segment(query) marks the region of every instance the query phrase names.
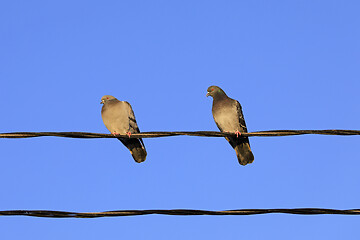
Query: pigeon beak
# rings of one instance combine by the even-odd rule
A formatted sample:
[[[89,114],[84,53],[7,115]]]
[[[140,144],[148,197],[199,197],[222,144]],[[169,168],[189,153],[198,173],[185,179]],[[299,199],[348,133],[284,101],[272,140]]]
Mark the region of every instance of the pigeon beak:
[[[207,98],[210,94],[210,92],[207,92],[206,96]]]
[[[104,104],[103,99],[100,103],[100,104]]]

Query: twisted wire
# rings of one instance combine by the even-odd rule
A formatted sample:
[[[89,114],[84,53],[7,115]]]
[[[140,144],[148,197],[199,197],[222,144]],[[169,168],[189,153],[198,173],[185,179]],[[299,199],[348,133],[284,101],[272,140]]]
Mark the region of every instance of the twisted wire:
[[[53,218],[87,218],[110,217],[125,216],[148,215],[154,214],[171,215],[180,215],[184,216],[195,215],[251,215],[260,214],[281,213],[285,214],[314,215],[325,214],[360,215],[360,209],[336,210],[338,209],[308,208],[294,208],[292,209],[244,209],[217,211],[203,210],[183,209],[161,210],[127,210],[96,212],[83,212],[83,213],[63,211],[37,210],[12,210],[0,211],[0,216],[27,216]],[[15,132],[11,133],[0,133],[0,138],[27,138],[47,136],[74,138],[112,138],[121,137],[128,138],[128,135],[118,135],[83,132]],[[289,136],[311,134],[348,136],[353,135],[360,135],[360,130],[341,130],[335,129],[333,130],[280,130],[262,131],[246,133],[242,133],[242,136],[252,137],[257,136],[269,137],[272,136]],[[144,132],[136,134],[132,134],[130,138],[147,138],[164,137],[185,135],[190,136],[215,137],[236,136],[234,133],[226,133],[209,131],[179,132]]]
[[[0,133],[0,138],[27,138],[47,136],[61,137],[74,138],[114,138],[119,137],[128,138],[128,135],[124,134],[120,134],[115,136],[111,134],[96,133],[84,132],[13,132],[11,133]],[[261,137],[284,136],[304,135],[309,134],[332,135],[350,136],[351,135],[360,135],[360,130],[349,130],[331,129],[329,130],[277,130],[261,131],[245,133],[242,133],[241,136],[250,137]],[[131,138],[150,138],[161,137],[180,136],[185,135],[190,136],[213,137],[226,137],[236,136],[236,133],[229,133],[210,131],[176,131],[174,132],[144,132],[131,134]]]
[[[84,212],[80,213],[76,212],[41,210],[14,210],[0,211],[0,216],[27,216],[49,218],[88,218],[111,217],[127,216],[148,215],[158,214],[163,215],[179,215],[183,216],[206,215],[245,215],[254,215],[276,213],[303,215],[319,215],[323,214],[344,215],[360,215],[360,209],[336,210],[338,209],[310,208],[293,208],[291,209],[241,209],[233,210],[215,211],[205,210],[183,209],[159,210],[123,210],[99,212]]]

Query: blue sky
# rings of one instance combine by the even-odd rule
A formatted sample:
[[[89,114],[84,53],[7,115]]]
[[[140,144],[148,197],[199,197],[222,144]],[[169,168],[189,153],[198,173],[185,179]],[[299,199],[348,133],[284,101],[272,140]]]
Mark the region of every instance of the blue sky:
[[[100,114],[100,98],[108,93],[131,103],[141,131],[175,131],[218,130],[211,116],[212,99],[205,97],[207,86],[220,85],[228,95],[241,103],[249,131],[281,129],[359,129],[360,45],[360,3],[356,1],[71,1],[60,1],[1,1],[0,6],[0,53],[1,105],[0,132],[33,131],[81,131],[107,133]],[[144,139],[149,155],[144,163],[136,164],[123,145],[115,139],[74,139],[47,137],[28,139],[1,139],[0,210],[37,209],[87,212],[113,210],[185,208],[215,210],[250,208],[282,208],[315,207],[343,209],[360,208],[359,137],[323,136],[312,135],[288,137],[254,137],[250,139],[255,158],[254,163],[245,167],[238,165],[235,153],[226,140],[219,138],[180,137]],[[242,237],[246,239],[340,239],[358,239],[360,218],[356,216],[299,216],[272,214],[252,216],[145,216],[90,219],[45,219],[29,217],[0,217],[0,230],[4,239],[100,239],[134,238],[139,239],[212,239]]]

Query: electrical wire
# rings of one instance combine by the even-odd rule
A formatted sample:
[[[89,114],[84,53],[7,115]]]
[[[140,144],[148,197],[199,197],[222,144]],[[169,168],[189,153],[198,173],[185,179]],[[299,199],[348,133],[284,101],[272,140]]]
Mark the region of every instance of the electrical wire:
[[[115,136],[111,134],[94,133],[84,132],[13,132],[11,133],[0,133],[0,138],[28,138],[46,136],[62,137],[73,138],[118,138],[116,137],[128,138],[129,136],[125,134],[120,134]],[[241,136],[248,137],[261,137],[284,136],[304,135],[309,134],[332,135],[350,136],[351,135],[360,135],[360,130],[347,130],[333,129],[331,130],[274,130],[253,132],[245,133],[241,133]],[[236,136],[236,133],[230,133],[210,131],[178,131],[174,132],[147,132],[135,133],[131,134],[131,138],[151,138],[160,137],[179,136],[184,135],[191,136],[214,137],[225,137]]]
[[[288,214],[307,215],[336,214],[334,215],[360,215],[360,209],[339,210],[335,209],[311,208],[294,208],[292,209],[243,209],[233,210],[215,211],[203,210],[183,209],[161,210],[123,210],[99,212],[82,212],[84,213],[61,211],[37,210],[16,210],[0,211],[0,216],[26,216],[50,218],[88,218],[111,217],[127,216],[148,215],[152,215],[152,214],[185,216],[204,215],[252,215],[278,213]]]

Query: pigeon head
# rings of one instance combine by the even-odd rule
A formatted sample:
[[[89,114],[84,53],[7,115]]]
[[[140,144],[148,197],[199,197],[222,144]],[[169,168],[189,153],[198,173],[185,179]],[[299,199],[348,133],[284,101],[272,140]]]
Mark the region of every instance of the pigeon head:
[[[101,99],[100,105],[101,104],[105,104],[107,101],[116,99],[116,98],[110,95],[104,95]]]
[[[226,96],[225,92],[219,87],[217,86],[210,86],[207,90],[207,95],[206,93],[207,98],[209,96],[213,97],[220,96]]]

